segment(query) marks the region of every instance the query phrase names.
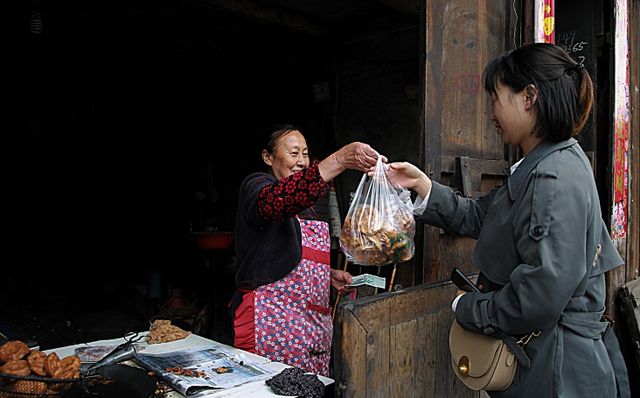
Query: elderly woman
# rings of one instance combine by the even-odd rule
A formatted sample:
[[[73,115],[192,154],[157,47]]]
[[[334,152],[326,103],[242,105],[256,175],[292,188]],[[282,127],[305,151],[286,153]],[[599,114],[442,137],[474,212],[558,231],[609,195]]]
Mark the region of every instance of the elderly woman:
[[[261,154],[269,173],[259,172],[250,175],[241,183],[235,229],[237,264],[236,284],[237,292],[232,303],[234,326],[234,346],[314,373],[328,375],[332,333],[332,320],[329,305],[330,285],[343,294],[350,290],[344,286],[352,281],[348,272],[332,269],[329,264],[330,242],[328,223],[317,220],[311,207],[326,191],[328,182],[347,169],[365,171],[374,165],[379,155],[369,145],[357,142],[346,145],[320,162],[310,163],[305,136],[291,124],[274,127]]]

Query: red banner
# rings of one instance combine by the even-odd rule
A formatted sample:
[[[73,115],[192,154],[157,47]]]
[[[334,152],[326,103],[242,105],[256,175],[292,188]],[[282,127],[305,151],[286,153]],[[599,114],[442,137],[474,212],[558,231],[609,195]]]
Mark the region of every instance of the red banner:
[[[544,43],[555,43],[555,17],[554,0],[544,0],[543,24],[544,36]]]

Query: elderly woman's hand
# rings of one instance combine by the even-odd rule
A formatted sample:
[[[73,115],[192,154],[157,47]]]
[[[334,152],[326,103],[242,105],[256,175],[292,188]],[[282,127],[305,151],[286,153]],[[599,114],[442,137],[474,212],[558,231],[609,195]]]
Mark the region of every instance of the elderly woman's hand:
[[[365,172],[370,168],[374,166],[380,154],[368,145],[360,142],[353,142],[341,148],[319,163],[318,168],[321,175],[325,181],[329,181],[347,169],[353,169]],[[382,157],[383,162],[387,161],[386,157]]]
[[[341,148],[336,152],[334,154],[336,162],[344,169],[355,169],[364,172],[375,165],[380,154],[367,144],[359,142],[353,142]],[[386,162],[387,158],[383,157],[383,161]]]
[[[331,269],[331,285],[337,290],[338,294],[343,295],[348,294],[355,289],[352,287],[347,287],[346,285],[352,282],[352,276],[348,272],[340,270]]]

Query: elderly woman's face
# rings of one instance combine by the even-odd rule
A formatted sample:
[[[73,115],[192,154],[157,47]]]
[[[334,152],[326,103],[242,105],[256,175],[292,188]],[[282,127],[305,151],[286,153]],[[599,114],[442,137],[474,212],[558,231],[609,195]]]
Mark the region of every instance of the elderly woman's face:
[[[285,178],[309,166],[309,161],[308,150],[305,138],[299,131],[294,130],[282,136],[277,142],[273,153],[268,153],[265,149],[262,154],[265,164],[271,167],[274,176],[279,179]]]

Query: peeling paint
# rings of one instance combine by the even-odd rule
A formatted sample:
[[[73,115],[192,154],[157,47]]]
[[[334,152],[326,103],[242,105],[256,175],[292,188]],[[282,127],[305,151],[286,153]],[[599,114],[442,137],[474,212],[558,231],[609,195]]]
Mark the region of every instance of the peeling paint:
[[[628,218],[629,176],[629,136],[630,114],[629,71],[628,26],[628,11],[627,0],[616,0],[615,13],[615,48],[614,52],[615,66],[614,72],[615,76],[614,119],[613,188],[613,199],[611,219],[611,230],[613,240],[626,238]]]

